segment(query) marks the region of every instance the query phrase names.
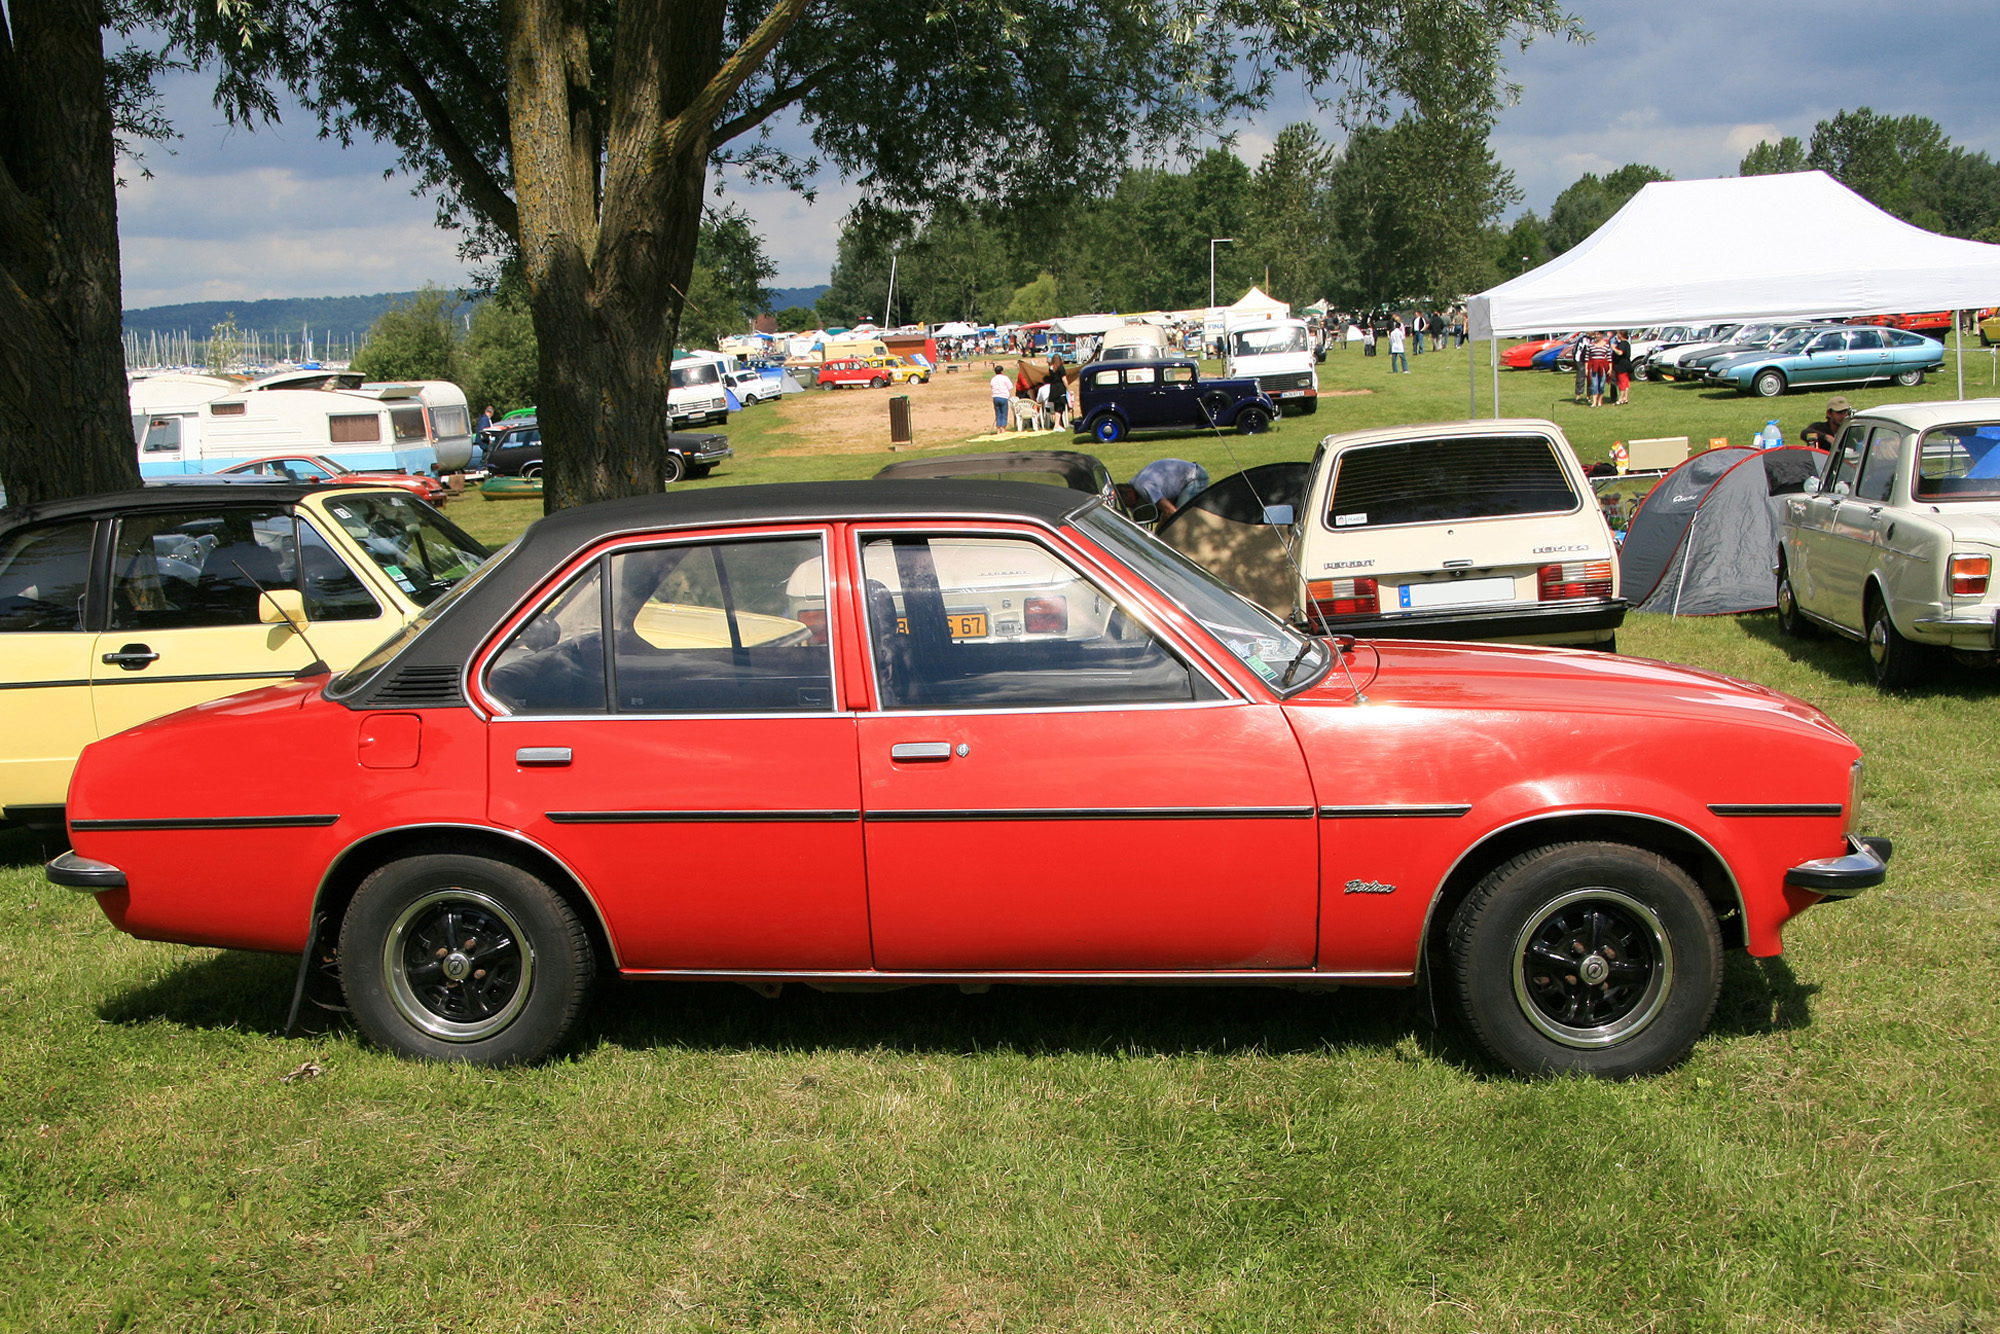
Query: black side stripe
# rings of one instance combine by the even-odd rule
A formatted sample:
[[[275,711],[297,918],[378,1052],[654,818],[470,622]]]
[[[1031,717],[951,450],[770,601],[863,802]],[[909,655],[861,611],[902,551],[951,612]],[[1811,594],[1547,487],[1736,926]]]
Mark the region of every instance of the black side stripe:
[[[40,689],[74,687],[83,687],[92,684],[88,679],[76,679],[72,680],[45,680],[18,682],[0,682],[0,690]]]
[[[1711,803],[1708,807],[1712,814],[1721,817],[1817,817],[1842,815],[1844,808],[1840,803],[1793,803],[1731,804]]]
[[[864,821],[892,823],[956,822],[1095,821],[1196,820],[1267,820],[1312,818],[1313,810],[1310,806],[1293,807],[1194,807],[998,809],[941,810],[872,810],[865,813]]]
[[[73,820],[72,826],[79,830],[117,831],[207,830],[285,828],[311,828],[332,826],[341,818],[337,813],[298,815],[188,818]]]
[[[1317,812],[1322,819],[1380,818],[1460,818],[1472,809],[1471,803],[1459,804],[1386,805],[1372,806],[1321,806]]]
[[[612,811],[551,811],[544,814],[551,823],[561,824],[778,823],[848,823],[860,821],[860,812],[855,810],[616,810]]]
[[[150,675],[142,672],[126,674],[122,673],[116,677],[100,677],[89,683],[100,686],[134,684],[161,684],[172,683],[274,680],[294,680],[298,674],[296,670],[283,671],[184,675]]]

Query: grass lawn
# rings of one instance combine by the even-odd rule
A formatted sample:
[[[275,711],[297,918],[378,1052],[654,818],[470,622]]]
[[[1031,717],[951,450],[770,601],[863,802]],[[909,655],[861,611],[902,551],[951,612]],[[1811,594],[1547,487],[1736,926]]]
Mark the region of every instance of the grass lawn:
[[[1813,909],[1791,927],[1784,960],[1731,959],[1717,1024],[1680,1070],[1632,1085],[1516,1080],[1485,1069],[1407,993],[1001,988],[829,996],[791,987],[775,1002],[731,986],[608,986],[562,1063],[506,1073],[406,1064],[364,1047],[349,1032],[282,1040],[292,960],[136,942],[113,931],[91,901],[45,884],[31,837],[0,840],[0,1329],[787,1331],[1874,1330],[1918,1334],[2000,1329],[2000,933],[1991,870],[2000,860],[2000,784],[1993,766],[2000,678],[1954,668],[1925,691],[1885,698],[1868,685],[1856,645],[1779,641],[1769,615],[1705,620],[1634,617],[1619,634],[1624,651],[1700,664],[1802,696],[1831,712],[1870,756],[1866,829],[1898,840],[1890,884],[1856,901]],[[1219,475],[1249,462],[1306,457],[1319,433],[1352,425],[1464,415],[1465,354],[1423,355],[1404,378],[1351,350],[1328,358],[1327,388],[1372,387],[1262,438],[1139,442],[1107,455],[1120,477],[1159,453],[1195,457]],[[1792,436],[1824,396],[1758,401],[1642,384],[1628,409],[1553,409],[1586,460],[1629,434],[1746,435],[1776,411]],[[890,454],[787,455],[786,416],[814,408],[808,395],[732,429],[740,458],[709,483],[868,475]],[[1546,416],[1555,376],[1503,373],[1503,411]],[[467,501],[453,512],[490,538],[519,527],[533,507]],[[1851,398],[1936,397],[1949,383]]]

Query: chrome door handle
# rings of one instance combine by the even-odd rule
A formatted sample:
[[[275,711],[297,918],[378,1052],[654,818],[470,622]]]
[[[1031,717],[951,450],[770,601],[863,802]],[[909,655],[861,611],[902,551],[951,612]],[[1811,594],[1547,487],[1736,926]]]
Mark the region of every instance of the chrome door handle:
[[[891,760],[945,760],[951,758],[952,746],[947,742],[914,742],[891,745]]]
[[[148,645],[141,643],[129,643],[112,653],[108,653],[102,656],[102,662],[107,665],[116,665],[127,671],[138,671],[158,660],[160,655],[150,649]]]
[[[548,746],[544,747],[525,747],[516,750],[516,764],[525,767],[557,767],[570,765],[573,759],[572,748]]]

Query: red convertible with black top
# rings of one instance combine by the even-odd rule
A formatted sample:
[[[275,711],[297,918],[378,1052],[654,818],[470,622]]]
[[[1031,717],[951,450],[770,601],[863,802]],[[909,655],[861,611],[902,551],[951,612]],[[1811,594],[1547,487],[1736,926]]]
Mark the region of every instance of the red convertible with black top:
[[[1725,947],[1773,956],[1793,915],[1883,880],[1887,845],[1858,836],[1859,749],[1819,711],[1787,696],[1704,672],[1584,651],[1308,638],[1219,584],[1103,503],[1054,488],[937,481],[738,488],[610,501],[549,516],[360,664],[203,705],[92,744],[68,794],[74,851],[50,864],[51,879],[95,894],[113,924],[141,938],[303,954],[301,988],[334,973],[358,1024],[376,1042],[407,1055],[495,1064],[540,1059],[564,1043],[598,974],[780,985],[1078,983],[1429,986],[1490,1058],[1513,1069],[1636,1076],[1681,1060],[1717,1006]],[[158,782],[192,754],[204,756],[196,781]]]

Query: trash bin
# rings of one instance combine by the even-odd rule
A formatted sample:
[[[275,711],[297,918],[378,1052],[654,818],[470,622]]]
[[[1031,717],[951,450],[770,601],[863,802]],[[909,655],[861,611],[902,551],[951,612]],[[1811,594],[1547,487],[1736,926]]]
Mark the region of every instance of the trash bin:
[[[889,401],[889,409],[891,445],[912,443],[910,412],[910,399],[908,395],[893,396]]]

